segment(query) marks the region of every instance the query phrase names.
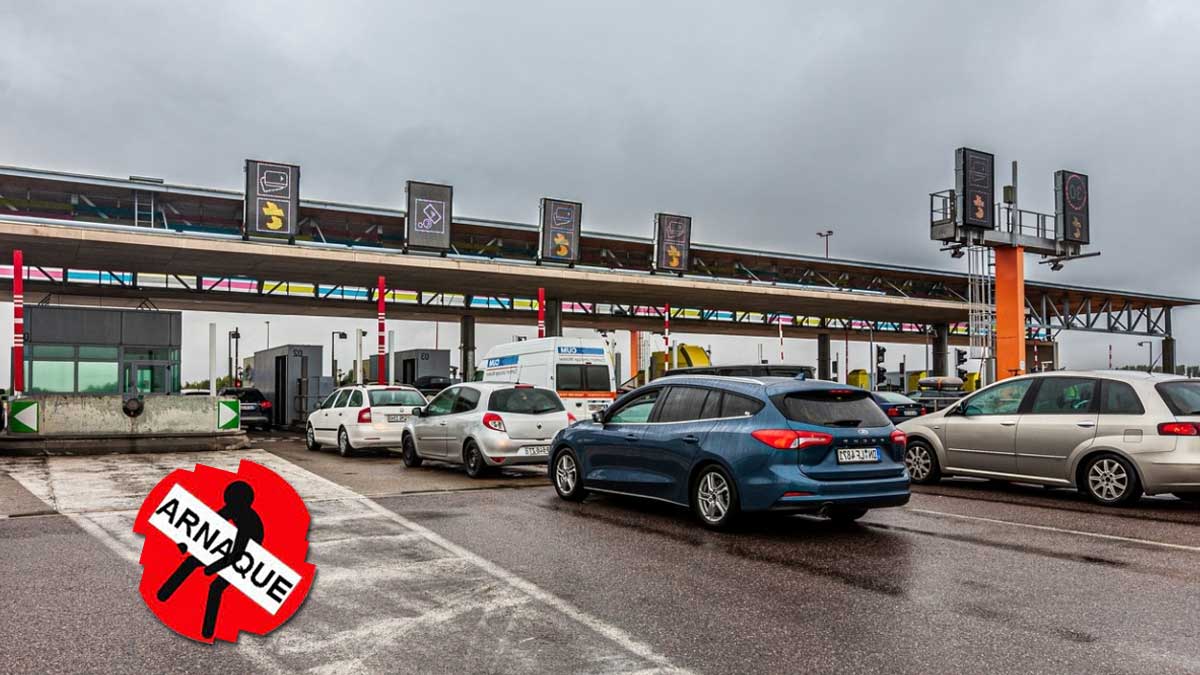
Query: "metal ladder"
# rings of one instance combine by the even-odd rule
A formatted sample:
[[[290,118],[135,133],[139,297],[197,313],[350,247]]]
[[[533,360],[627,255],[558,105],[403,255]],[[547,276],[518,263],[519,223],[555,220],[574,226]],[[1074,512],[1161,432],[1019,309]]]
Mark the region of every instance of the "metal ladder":
[[[968,264],[969,350],[969,360],[979,364],[981,385],[990,384],[994,379],[995,300],[994,290],[995,268],[994,248],[984,246],[968,246],[967,251]]]
[[[134,190],[134,226],[155,227],[155,192]]]

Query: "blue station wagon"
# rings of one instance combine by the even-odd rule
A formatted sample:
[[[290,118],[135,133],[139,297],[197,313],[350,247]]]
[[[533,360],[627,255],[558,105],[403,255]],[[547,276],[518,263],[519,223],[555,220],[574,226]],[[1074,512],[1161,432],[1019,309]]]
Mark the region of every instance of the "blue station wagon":
[[[622,396],[607,410],[559,432],[553,440],[548,472],[560,498],[581,501],[589,491],[615,493],[661,500],[691,508],[705,526],[720,529],[733,523],[741,512],[784,511],[820,514],[836,520],[853,521],[872,508],[899,506],[909,501],[909,476],[904,464],[905,434],[895,428],[865,390],[836,383],[795,378],[744,378],[684,375],[664,377]]]

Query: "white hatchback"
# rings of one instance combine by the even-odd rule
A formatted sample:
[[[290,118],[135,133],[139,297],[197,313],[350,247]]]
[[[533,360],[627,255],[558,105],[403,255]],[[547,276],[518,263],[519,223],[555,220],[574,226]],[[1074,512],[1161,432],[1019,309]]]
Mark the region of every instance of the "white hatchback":
[[[330,394],[307,419],[306,444],[309,450],[319,450],[323,444],[336,445],[340,454],[345,457],[359,449],[401,447],[404,430],[414,412],[426,404],[426,399],[417,389],[406,386],[384,385],[356,385],[341,388]]]

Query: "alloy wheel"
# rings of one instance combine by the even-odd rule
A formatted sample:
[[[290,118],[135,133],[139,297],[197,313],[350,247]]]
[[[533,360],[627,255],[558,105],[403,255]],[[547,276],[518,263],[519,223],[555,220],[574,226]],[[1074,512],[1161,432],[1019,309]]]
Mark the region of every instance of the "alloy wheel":
[[[1129,475],[1120,462],[1110,458],[1103,458],[1096,462],[1089,468],[1087,477],[1089,489],[1099,498],[1105,501],[1117,501],[1121,499],[1129,488]]]
[[[930,474],[932,470],[932,459],[928,450],[924,445],[909,445],[905,453],[905,463],[913,480],[918,481],[926,479]]]
[[[710,471],[701,478],[697,490],[697,501],[702,518],[709,523],[719,523],[729,511],[730,501],[730,493],[729,486],[725,478],[719,473],[715,471]]]
[[[556,484],[561,494],[570,494],[574,489],[577,479],[577,469],[575,461],[569,454],[563,453],[559,458],[556,464],[555,477]]]

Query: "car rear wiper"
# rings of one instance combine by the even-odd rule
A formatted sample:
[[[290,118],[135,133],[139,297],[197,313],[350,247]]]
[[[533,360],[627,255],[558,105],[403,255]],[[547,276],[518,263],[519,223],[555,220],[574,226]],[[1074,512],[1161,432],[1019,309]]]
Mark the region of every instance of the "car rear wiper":
[[[855,419],[844,419],[842,420],[836,420],[829,422],[829,426],[844,427],[857,427],[861,425],[861,420]]]

